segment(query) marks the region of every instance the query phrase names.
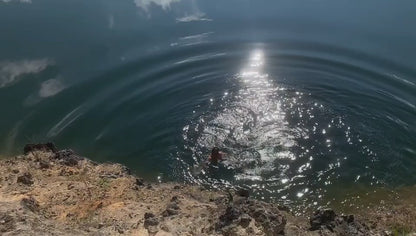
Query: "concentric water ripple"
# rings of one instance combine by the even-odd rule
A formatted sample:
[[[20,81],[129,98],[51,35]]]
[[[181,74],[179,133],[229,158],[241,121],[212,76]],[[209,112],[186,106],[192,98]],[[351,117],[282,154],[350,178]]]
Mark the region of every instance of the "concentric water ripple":
[[[365,183],[371,186],[382,186],[394,184],[398,179],[409,184],[414,182],[416,176],[408,166],[404,166],[396,150],[409,150],[413,137],[407,135],[394,138],[403,142],[405,146],[393,146],[386,137],[386,133],[400,128],[403,133],[412,132],[410,119],[408,124],[402,120],[415,112],[414,106],[407,100],[415,97],[401,88],[405,84],[413,84],[406,80],[398,84],[396,76],[385,74],[374,65],[368,68],[362,68],[348,63],[355,58],[339,61],[336,57],[330,58],[292,55],[290,51],[275,53],[265,50],[263,45],[253,45],[254,49],[246,53],[246,62],[241,64],[241,70],[227,77],[227,89],[215,90],[207,105],[195,108],[193,119],[183,127],[184,156],[190,155],[192,159],[185,160],[185,171],[190,181],[210,185],[215,187],[234,186],[250,187],[259,197],[289,203],[326,204],[327,186],[335,186],[353,182]],[[216,170],[201,167],[213,146],[220,146],[229,156],[224,163],[224,169]],[[406,171],[406,178],[394,177],[391,171],[385,172],[393,167]],[[395,96],[392,91],[401,91]],[[397,112],[398,106],[403,113]],[[394,107],[394,113],[388,113]],[[412,167],[416,163],[411,161]]]

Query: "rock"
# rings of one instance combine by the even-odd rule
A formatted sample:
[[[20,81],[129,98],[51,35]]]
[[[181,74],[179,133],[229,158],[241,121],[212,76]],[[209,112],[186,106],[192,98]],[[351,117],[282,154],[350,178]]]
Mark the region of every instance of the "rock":
[[[252,227],[248,227],[246,230],[246,233],[249,235],[254,235],[255,233],[254,229]]]
[[[116,174],[102,174],[98,176],[101,178],[114,179],[116,179],[120,177],[120,175]]]
[[[146,213],[145,212],[144,219],[145,219],[144,223],[144,227],[147,229],[149,229],[150,226],[157,226],[159,224],[159,220],[157,219],[153,213],[148,213],[150,212]]]
[[[164,212],[163,210],[162,216],[165,217],[171,216],[179,214],[179,211],[171,208],[166,209]]]
[[[247,228],[249,225],[252,219],[248,214],[242,214],[240,217],[240,223],[239,223],[242,227]]]
[[[221,233],[225,236],[237,236],[244,235],[245,231],[244,229],[235,225],[230,225],[223,228]]]
[[[117,225],[116,224],[115,228],[119,234],[124,234],[124,231],[121,226]]]
[[[354,215],[350,215],[346,216],[342,216],[345,218],[343,219],[347,221],[347,223],[351,223],[354,222]]]
[[[50,166],[49,162],[48,162],[44,160],[40,160],[39,163],[40,168],[42,169],[46,169],[50,168]]]
[[[144,186],[144,183],[143,179],[139,178],[136,178],[135,184],[139,186]]]
[[[54,144],[50,142],[43,144],[26,144],[24,148],[24,154],[26,155],[31,152],[38,151],[52,152],[54,153],[58,151],[58,150]]]
[[[252,217],[254,218],[256,222],[260,223],[262,226],[266,235],[278,235],[283,233],[286,223],[286,217],[279,212],[275,210],[275,211],[266,210],[265,208],[260,208],[258,209],[252,213]]]
[[[13,217],[6,213],[0,213],[0,232],[5,233],[5,232],[9,232],[15,229],[15,221]]]
[[[166,217],[179,214],[179,209],[180,209],[178,205],[175,201],[171,201],[173,202],[169,203],[166,209],[162,214],[162,216]]]
[[[390,230],[386,230],[383,232],[383,236],[392,236],[393,234]]]
[[[23,175],[18,177],[17,179],[17,183],[21,183],[27,185],[31,185],[35,182],[32,179],[32,175],[29,173],[24,173]]]
[[[154,235],[159,231],[157,226],[149,226],[147,229],[147,230],[149,234],[150,235]]]
[[[73,172],[75,171],[65,169],[61,169],[60,174],[59,172],[59,176],[70,176],[75,174],[77,174]]]
[[[132,173],[131,169],[123,165],[122,167],[122,171],[126,174],[129,175],[133,174]]]
[[[333,210],[329,209],[319,210],[314,213],[310,220],[311,227],[310,230],[320,230],[320,233],[325,232],[330,232],[336,235],[371,235],[370,228],[365,224],[356,221],[354,215],[342,216],[337,216]]]
[[[155,215],[153,213],[147,212],[144,214],[144,218],[146,219],[155,217]]]
[[[239,197],[234,199],[226,209],[224,213],[219,217],[219,221],[215,224],[215,230],[223,234],[229,235],[230,233],[235,231],[238,226],[245,228],[249,227],[250,222],[253,220],[255,221],[255,225],[259,227],[261,226],[265,235],[278,235],[283,233],[286,223],[286,218],[278,209],[275,205],[246,198]]]
[[[170,232],[170,231],[169,227],[165,224],[161,224],[163,225],[160,225],[160,229],[163,231]]]
[[[249,190],[245,189],[241,189],[237,190],[236,194],[239,196],[248,198],[250,194]]]
[[[39,209],[39,205],[36,199],[31,196],[28,198],[23,198],[21,201],[21,205],[27,209],[28,209],[33,212],[37,212]]]
[[[75,152],[70,149],[66,149],[64,150],[63,150],[56,152],[54,158],[60,160],[62,164],[69,166],[74,166],[78,165],[78,161],[82,160],[83,158],[74,153]]]
[[[225,213],[223,214],[219,217],[219,221],[216,226],[216,230],[219,230],[233,223],[234,223],[235,220],[239,219],[240,215],[242,214],[240,210],[240,209],[237,208],[232,206],[228,206],[230,207],[227,207]]]
[[[320,209],[322,210],[317,210],[314,214],[310,219],[311,230],[316,230],[320,228],[322,226],[330,226],[330,224],[334,221],[336,216],[335,212],[331,209],[323,209],[325,210]]]

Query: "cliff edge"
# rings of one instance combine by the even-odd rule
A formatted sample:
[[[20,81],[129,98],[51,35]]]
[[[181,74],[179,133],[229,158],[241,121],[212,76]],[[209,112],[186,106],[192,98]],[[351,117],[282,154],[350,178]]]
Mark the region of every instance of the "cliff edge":
[[[402,222],[414,220],[398,229],[392,227],[385,211],[368,218],[350,215],[340,216],[330,209],[319,210],[309,217],[300,217],[292,215],[286,207],[251,199],[248,190],[242,190],[235,192],[226,192],[207,190],[199,186],[186,185],[173,183],[147,183],[130,173],[129,169],[119,164],[107,163],[99,164],[80,156],[69,150],[57,150],[55,146],[50,144],[26,145],[23,155],[0,160],[0,235],[154,235],[158,236],[167,235],[393,235],[398,232],[410,233],[415,230],[414,222],[416,214],[410,210],[406,215],[400,214]]]

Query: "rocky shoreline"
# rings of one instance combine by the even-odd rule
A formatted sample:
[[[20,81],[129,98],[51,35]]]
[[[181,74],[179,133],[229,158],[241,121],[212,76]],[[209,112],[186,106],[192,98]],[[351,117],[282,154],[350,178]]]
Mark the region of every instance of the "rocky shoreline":
[[[391,208],[369,209],[368,214],[354,215],[338,215],[331,209],[319,209],[311,216],[294,216],[287,207],[251,199],[249,190],[240,190],[236,192],[225,192],[208,190],[201,187],[174,183],[148,183],[130,173],[129,169],[122,165],[111,163],[96,163],[69,150],[59,150],[51,143],[43,144],[25,145],[24,155],[0,160],[0,235],[135,235],[291,235],[416,235],[416,209],[414,204],[398,205]]]

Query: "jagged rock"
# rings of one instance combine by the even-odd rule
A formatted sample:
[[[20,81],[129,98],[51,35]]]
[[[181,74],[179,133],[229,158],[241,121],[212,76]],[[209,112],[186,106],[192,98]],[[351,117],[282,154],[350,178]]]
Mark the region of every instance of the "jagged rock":
[[[230,225],[234,223],[240,216],[243,213],[237,208],[232,206],[228,206],[230,207],[227,207],[225,213],[223,214],[219,217],[219,221],[216,225],[216,230],[218,231],[225,227]]]
[[[162,213],[162,216],[166,217],[179,214],[179,211],[180,209],[178,205],[178,200],[176,196],[174,196],[171,200],[171,201],[167,206],[166,210]]]
[[[55,154],[54,158],[61,161],[62,164],[69,166],[74,166],[78,165],[78,161],[82,160],[83,158],[77,155],[73,150],[69,149],[64,149],[66,150],[61,150],[55,153]]]
[[[155,217],[155,215],[154,214],[150,212],[146,212],[144,215],[144,218],[147,219]]]
[[[24,173],[23,175],[18,177],[17,179],[17,183],[21,183],[27,185],[31,185],[35,182],[32,179],[32,175],[29,173]]]
[[[358,221],[356,221],[354,215],[342,216],[338,216],[333,210],[329,209],[319,210],[314,213],[310,220],[311,227],[310,230],[321,230],[321,233],[326,231],[330,231],[332,233],[336,235],[370,235],[370,228],[366,225]]]
[[[120,225],[116,225],[115,228],[119,234],[124,234],[124,231]]]
[[[33,212],[35,212],[39,210],[39,205],[36,199],[31,196],[32,197],[27,198],[23,198],[21,201],[21,205],[26,208]]]
[[[310,219],[311,230],[316,230],[320,228],[322,226],[326,226],[331,227],[331,224],[335,219],[336,214],[335,213],[332,209],[320,209],[322,210],[317,210],[314,214]]]
[[[74,171],[65,169],[61,169],[60,174],[59,172],[59,176],[70,176],[76,174]]]
[[[255,221],[260,223],[263,227],[264,231],[267,235],[275,235],[282,234],[284,230],[284,228],[286,224],[286,219],[276,208],[273,212],[272,210],[271,212],[272,208],[267,208],[263,207],[258,209],[251,213],[251,215],[255,220]]]
[[[157,219],[153,213],[148,213],[150,212],[146,213],[145,212],[144,219],[145,219],[144,223],[144,227],[147,229],[149,229],[150,226],[157,226],[159,224],[159,220]]]
[[[9,232],[15,229],[15,221],[13,217],[6,213],[0,213],[0,232],[5,233],[5,232]]]
[[[237,197],[219,218],[219,220],[216,225],[216,230],[223,233],[227,233],[232,232],[231,228],[235,228],[239,225],[246,227],[250,224],[251,220],[254,218],[256,225],[261,225],[265,234],[269,236],[270,235],[278,235],[283,233],[286,223],[286,217],[282,214],[280,212],[277,207],[270,204],[254,200],[249,199],[244,197]]]
[[[149,235],[156,235],[158,232],[159,231],[157,226],[150,226],[147,228]]]
[[[240,220],[239,224],[243,227],[245,228],[248,227],[252,219],[248,214],[243,214],[240,216]]]
[[[354,222],[354,215],[350,215],[346,216],[342,216],[345,222],[346,221],[348,223],[350,223]]]
[[[42,169],[46,169],[50,168],[50,166],[49,162],[48,162],[44,160],[40,160],[39,163],[40,168]]]
[[[26,155],[31,152],[38,151],[52,152],[54,153],[58,151],[58,150],[54,144],[55,143],[47,142],[49,143],[41,144],[26,144],[24,148],[24,154]]]
[[[175,215],[179,214],[179,211],[172,208],[167,208],[164,212],[163,210],[162,216],[166,217]]]
[[[123,165],[122,167],[122,171],[126,174],[129,175],[133,174],[132,173],[131,169]]]
[[[102,174],[101,173],[100,178],[115,179],[119,178],[121,176],[117,174]]]

